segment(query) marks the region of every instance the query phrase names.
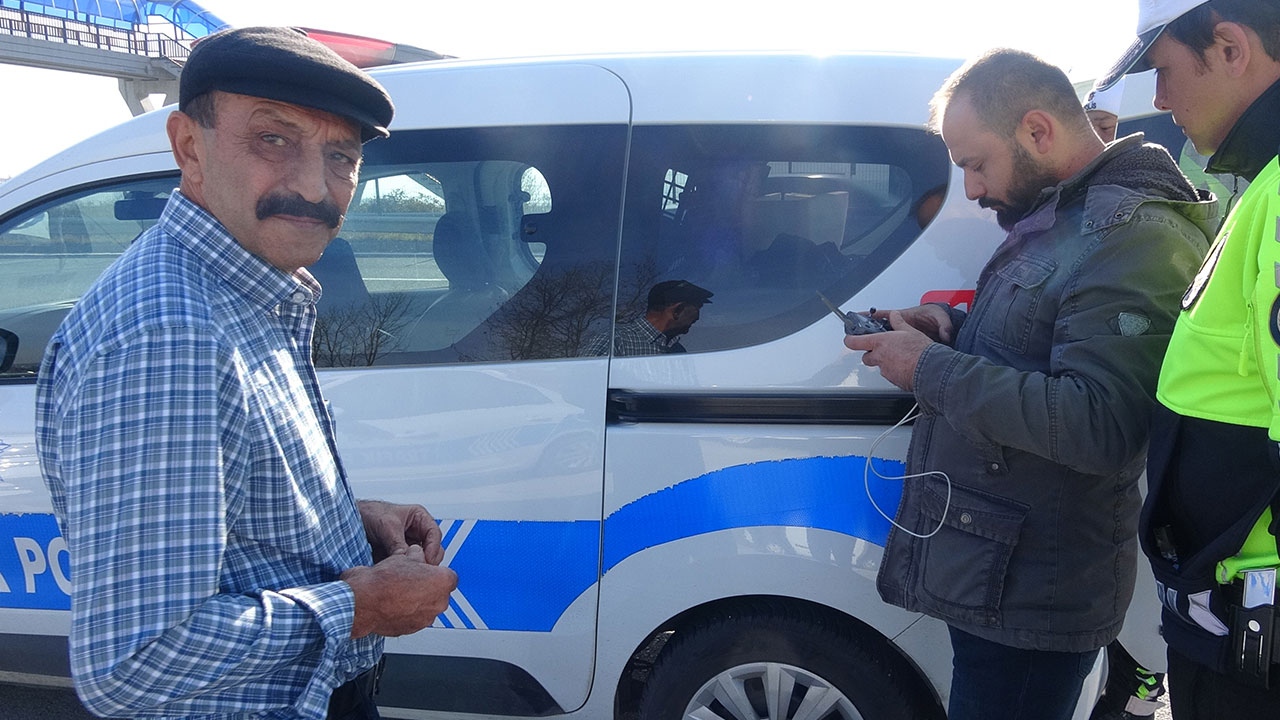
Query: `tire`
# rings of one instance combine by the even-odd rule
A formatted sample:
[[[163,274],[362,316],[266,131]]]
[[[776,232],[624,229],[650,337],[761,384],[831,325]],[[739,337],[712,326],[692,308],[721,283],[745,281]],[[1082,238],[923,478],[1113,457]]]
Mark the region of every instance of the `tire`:
[[[809,609],[782,608],[780,604],[763,601],[709,615],[673,637],[655,663],[640,702],[639,720],[917,720],[939,717],[939,712],[913,672],[887,648],[869,647],[845,626]]]

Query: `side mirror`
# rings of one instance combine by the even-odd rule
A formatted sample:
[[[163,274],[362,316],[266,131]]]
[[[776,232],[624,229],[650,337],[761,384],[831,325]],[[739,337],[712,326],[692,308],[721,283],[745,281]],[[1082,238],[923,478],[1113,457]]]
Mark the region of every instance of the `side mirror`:
[[[8,372],[12,366],[14,362],[18,348],[19,340],[17,335],[9,331],[0,328],[0,374]]]

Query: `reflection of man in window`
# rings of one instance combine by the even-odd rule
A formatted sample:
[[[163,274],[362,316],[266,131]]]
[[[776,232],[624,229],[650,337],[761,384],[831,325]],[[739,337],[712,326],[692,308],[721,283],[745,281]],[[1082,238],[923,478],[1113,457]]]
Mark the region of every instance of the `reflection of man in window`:
[[[644,314],[628,322],[620,322],[615,326],[612,340],[613,354],[619,356],[641,356],[687,352],[679,340],[699,318],[701,307],[710,303],[712,292],[684,280],[669,280],[653,285],[648,294],[647,307]],[[608,355],[610,336],[606,333],[595,338],[588,348],[587,355]]]

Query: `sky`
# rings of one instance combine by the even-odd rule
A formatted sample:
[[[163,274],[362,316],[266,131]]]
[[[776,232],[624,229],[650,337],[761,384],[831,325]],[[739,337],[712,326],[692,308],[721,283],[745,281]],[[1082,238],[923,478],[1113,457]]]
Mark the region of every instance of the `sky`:
[[[625,51],[792,50],[817,53],[870,51],[899,52],[965,58],[999,45],[1032,51],[1063,68],[1075,82],[1098,76],[1119,56],[1135,36],[1137,0],[1065,0],[1055,3],[1029,3],[1024,0],[661,0],[643,3],[606,0],[455,0],[445,3],[428,0],[311,0],[200,0],[201,5],[233,25],[287,24],[357,34],[417,46],[464,58],[508,57]],[[0,116],[0,178],[8,178],[68,146],[131,117],[113,79],[0,64],[0,85],[6,96]]]

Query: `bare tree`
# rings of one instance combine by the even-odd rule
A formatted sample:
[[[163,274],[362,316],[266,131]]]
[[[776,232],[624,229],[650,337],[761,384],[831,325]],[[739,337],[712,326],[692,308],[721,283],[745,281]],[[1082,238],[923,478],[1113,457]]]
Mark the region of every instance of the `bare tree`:
[[[373,296],[366,302],[323,312],[317,318],[312,344],[313,358],[318,367],[347,367],[370,366],[385,353],[396,349],[399,335],[406,323],[410,299],[404,292]]]
[[[585,348],[588,338],[610,317],[612,268],[609,263],[601,261],[569,267],[560,272],[540,272],[509,302],[491,320],[490,337],[496,354],[515,360],[544,358],[575,357]]]
[[[624,265],[620,273],[615,321],[619,323],[628,322],[641,315],[647,310],[648,292],[657,281],[659,276],[657,265],[653,258],[648,258],[629,265]]]

